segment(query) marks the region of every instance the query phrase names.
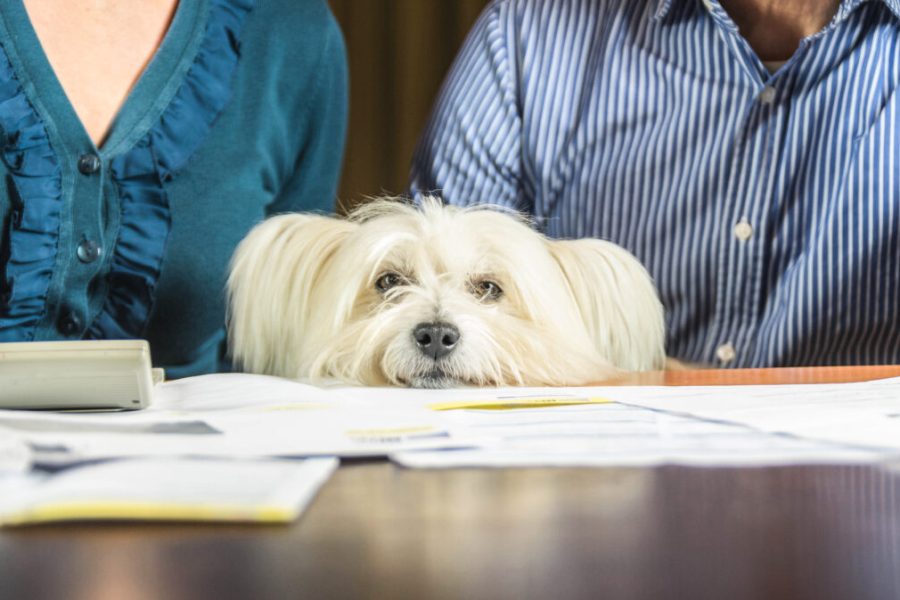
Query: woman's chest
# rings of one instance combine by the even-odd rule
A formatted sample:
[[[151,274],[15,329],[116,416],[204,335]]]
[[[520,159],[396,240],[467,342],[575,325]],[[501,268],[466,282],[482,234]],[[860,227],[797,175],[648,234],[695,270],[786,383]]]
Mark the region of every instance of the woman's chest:
[[[84,127],[95,144],[101,145],[127,95],[156,52],[171,22],[178,0],[154,0],[138,2],[118,2],[111,0],[77,0],[66,2],[47,2],[43,0],[24,0],[28,16],[57,78]]]

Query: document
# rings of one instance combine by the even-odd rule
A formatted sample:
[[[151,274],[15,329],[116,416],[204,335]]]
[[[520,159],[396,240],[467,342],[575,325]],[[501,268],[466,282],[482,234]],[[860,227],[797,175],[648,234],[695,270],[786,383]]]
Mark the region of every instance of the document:
[[[139,411],[77,413],[55,413],[0,410],[0,437],[13,436],[26,442],[36,463],[43,465],[65,465],[91,460],[132,457],[174,457],[185,456],[242,458],[332,456],[383,456],[397,450],[465,447],[477,443],[452,430],[439,413],[420,406],[393,407],[389,402],[362,405],[347,396],[346,390],[322,388],[273,377],[236,374],[222,374],[183,379],[158,385],[151,408]]]
[[[355,456],[390,456],[398,463],[411,466],[608,465],[692,464],[701,465],[759,465],[828,462],[866,462],[890,460],[900,453],[900,379],[860,384],[773,386],[521,388],[474,388],[431,390],[314,385],[259,375],[219,374],[179,380],[157,386],[152,407],[143,411],[75,414],[0,411],[0,439],[13,436],[26,444],[27,460],[38,465],[71,465],[86,461],[120,458],[214,458],[247,460],[276,457]]]
[[[894,454],[900,452],[900,378],[857,383],[802,385],[627,388],[607,388],[607,396],[628,405],[664,411],[668,413],[743,425],[761,431],[859,447]]]
[[[288,523],[297,518],[337,466],[338,460],[324,458],[301,460],[230,460],[153,458],[121,460],[75,466],[57,473],[35,472],[0,478],[0,525],[18,525],[78,520],[201,521],[271,523]]]
[[[4,435],[0,434],[0,479],[4,476],[26,472],[32,467],[32,453],[30,448],[24,439],[17,435],[8,432]]]
[[[845,445],[824,443],[791,436],[770,434],[742,426],[683,416],[613,402],[580,404],[503,410],[464,407],[447,416],[490,441],[477,448],[440,451],[405,451],[392,454],[391,459],[402,466],[424,468],[473,467],[560,466],[649,466],[667,464],[706,466],[747,466],[825,463],[856,463],[878,461],[882,454]]]

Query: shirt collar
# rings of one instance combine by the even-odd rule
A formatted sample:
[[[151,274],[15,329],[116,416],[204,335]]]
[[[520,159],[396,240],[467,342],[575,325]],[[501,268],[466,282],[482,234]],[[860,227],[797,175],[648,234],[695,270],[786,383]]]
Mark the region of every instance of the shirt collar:
[[[841,17],[845,18],[851,14],[859,5],[869,1],[878,1],[884,4],[896,18],[900,18],[900,0],[843,0],[839,9],[838,13]]]
[[[900,18],[900,0],[883,0],[884,3],[899,20]]]
[[[876,1],[884,3],[896,18],[900,19],[900,0],[843,0],[838,10],[835,21],[843,20],[859,6],[865,2],[872,1]],[[684,4],[687,2],[697,0],[657,0],[657,7],[654,17],[659,20],[664,19],[670,12],[675,4]]]

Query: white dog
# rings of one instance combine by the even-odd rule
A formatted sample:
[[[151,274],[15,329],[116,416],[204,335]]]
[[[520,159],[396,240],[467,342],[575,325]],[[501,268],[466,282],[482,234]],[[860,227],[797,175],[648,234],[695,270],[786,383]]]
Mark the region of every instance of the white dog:
[[[611,243],[592,239],[556,241],[537,233],[521,218],[483,207],[463,209],[445,206],[431,197],[417,207],[386,199],[362,206],[346,220],[306,214],[287,214],[271,218],[257,226],[237,248],[228,284],[230,297],[229,326],[230,343],[236,364],[248,371],[297,378],[332,378],[365,385],[395,385],[433,388],[460,385],[580,385],[601,381],[625,370],[661,369],[665,364],[662,308],[648,273],[631,254]]]

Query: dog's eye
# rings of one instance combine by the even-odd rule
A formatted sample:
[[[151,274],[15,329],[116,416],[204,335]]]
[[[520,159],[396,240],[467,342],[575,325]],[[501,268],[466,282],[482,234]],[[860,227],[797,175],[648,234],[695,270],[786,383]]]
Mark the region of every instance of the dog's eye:
[[[388,272],[383,274],[376,280],[375,284],[376,290],[380,293],[384,293],[393,288],[403,284],[406,282],[405,278],[399,274],[394,272]]]
[[[479,280],[481,281],[476,281],[471,284],[471,291],[479,300],[488,301],[496,301],[502,296],[503,292],[501,288],[496,282],[489,280]]]

